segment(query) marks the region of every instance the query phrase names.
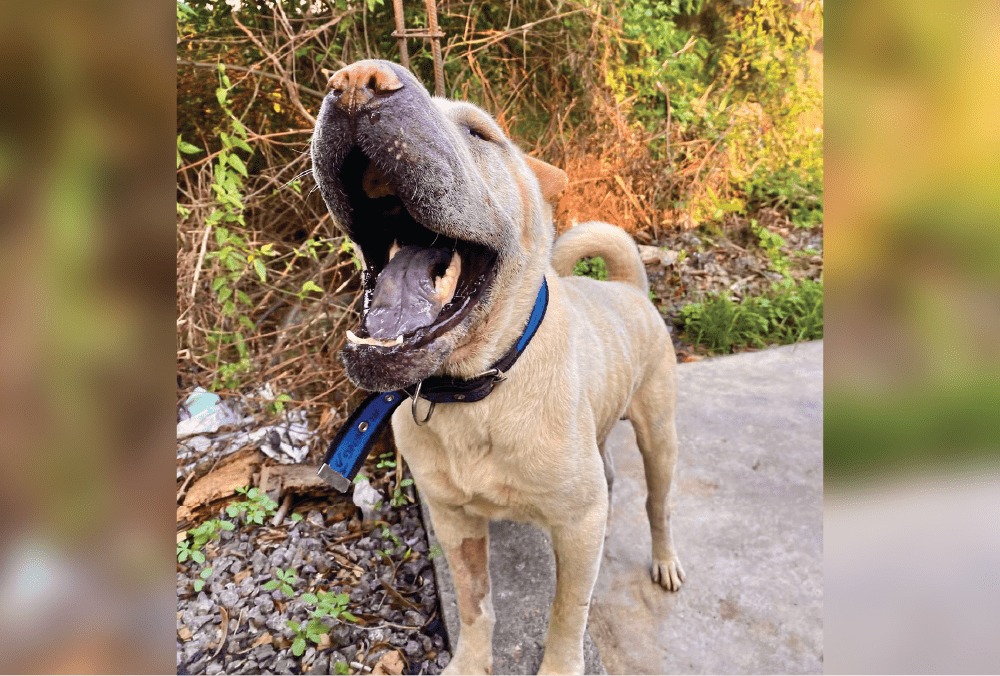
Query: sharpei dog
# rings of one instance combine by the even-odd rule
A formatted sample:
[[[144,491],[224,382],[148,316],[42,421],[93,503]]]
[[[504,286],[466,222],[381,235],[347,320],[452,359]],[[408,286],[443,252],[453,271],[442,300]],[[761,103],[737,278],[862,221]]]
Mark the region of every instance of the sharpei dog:
[[[461,634],[446,673],[491,674],[494,615],[490,589],[488,523],[495,518],[531,522],[551,533],[558,578],[540,673],[584,673],[583,641],[591,596],[600,566],[614,472],[603,443],[612,428],[623,416],[632,422],[643,459],[648,495],[646,505],[652,536],[651,580],[669,590],[677,590],[685,578],[671,536],[668,500],[677,454],[675,423],[675,354],[665,323],[649,299],[647,278],[634,241],[620,228],[595,221],[574,226],[554,242],[553,205],[568,181],[565,172],[521,152],[488,114],[471,104],[432,97],[409,71],[387,61],[363,60],[331,76],[312,142],[313,172],[330,213],[355,244],[364,265],[365,309],[340,355],[352,382],[369,391],[395,391],[437,374],[468,379],[486,372],[523,334],[544,277],[549,291],[547,311],[530,344],[490,395],[478,402],[440,404],[424,426],[407,405],[395,410],[391,424],[397,446],[411,471],[449,563],[457,598]],[[576,261],[596,255],[606,260],[609,282],[571,275]]]

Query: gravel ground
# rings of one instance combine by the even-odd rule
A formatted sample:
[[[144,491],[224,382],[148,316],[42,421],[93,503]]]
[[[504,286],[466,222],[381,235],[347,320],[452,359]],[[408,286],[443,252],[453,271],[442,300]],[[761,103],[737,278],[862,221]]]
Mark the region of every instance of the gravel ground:
[[[387,502],[372,522],[363,522],[350,496],[331,495],[298,501],[290,510],[305,517],[295,524],[287,517],[281,526],[249,526],[239,522],[233,532],[222,532],[220,539],[204,547],[207,559],[204,565],[189,561],[177,566],[177,671],[181,674],[255,673],[370,673],[387,651],[398,650],[403,658],[402,674],[438,674],[450,658],[440,614],[427,540],[417,504],[393,508]],[[292,654],[293,631],[287,627],[287,620],[305,622],[311,607],[299,597],[318,590],[350,594],[349,611],[359,619],[356,623],[325,619],[333,628],[319,646],[311,642],[300,658]],[[279,590],[270,592],[263,589],[278,567],[296,570],[298,577],[291,600]],[[193,583],[207,566],[213,571],[200,592],[194,592]],[[385,496],[388,477],[378,486]],[[226,518],[221,508],[217,517]]]

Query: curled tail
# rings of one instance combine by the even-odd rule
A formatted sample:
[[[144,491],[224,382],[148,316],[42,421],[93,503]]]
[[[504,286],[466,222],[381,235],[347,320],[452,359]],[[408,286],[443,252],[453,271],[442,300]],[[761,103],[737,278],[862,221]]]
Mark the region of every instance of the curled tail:
[[[555,242],[552,255],[552,264],[559,276],[571,276],[576,263],[582,258],[599,256],[605,260],[610,280],[627,282],[647,293],[649,289],[648,279],[635,242],[632,237],[619,227],[598,221],[592,221],[577,225],[560,236]]]

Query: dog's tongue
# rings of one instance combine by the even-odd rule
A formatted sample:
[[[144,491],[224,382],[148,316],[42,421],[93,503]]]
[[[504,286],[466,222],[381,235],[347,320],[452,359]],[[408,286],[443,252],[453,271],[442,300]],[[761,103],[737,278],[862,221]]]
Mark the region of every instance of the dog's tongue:
[[[370,308],[364,322],[364,327],[372,338],[383,340],[391,340],[432,324],[444,304],[435,289],[435,271],[439,272],[447,266],[453,255],[449,249],[423,247],[407,245],[401,247],[389,261],[377,278]]]

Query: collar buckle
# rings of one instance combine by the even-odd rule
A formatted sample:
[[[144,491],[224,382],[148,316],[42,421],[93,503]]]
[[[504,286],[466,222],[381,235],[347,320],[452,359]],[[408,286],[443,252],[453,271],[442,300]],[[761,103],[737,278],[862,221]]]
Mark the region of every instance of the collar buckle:
[[[416,389],[412,397],[411,406],[411,414],[415,423],[419,426],[424,426],[430,419],[435,409],[436,402],[431,400],[426,414],[421,420],[417,408],[423,383],[423,381],[419,381],[416,386]]]
[[[474,377],[474,379],[489,377],[493,378],[493,384],[499,383],[508,379],[505,372],[499,370],[499,368],[494,367]]]

